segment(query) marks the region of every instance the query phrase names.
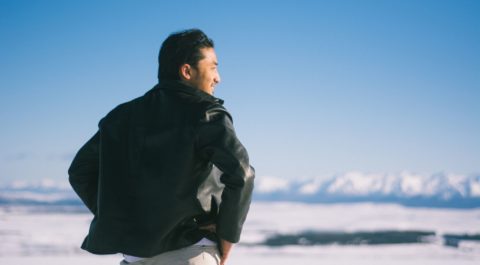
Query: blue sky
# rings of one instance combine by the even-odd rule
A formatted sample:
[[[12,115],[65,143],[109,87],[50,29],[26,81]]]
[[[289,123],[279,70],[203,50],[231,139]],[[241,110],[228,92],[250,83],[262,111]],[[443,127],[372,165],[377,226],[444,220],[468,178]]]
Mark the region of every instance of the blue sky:
[[[480,173],[480,18],[480,1],[230,1],[100,1],[10,1],[0,0],[0,180],[52,178],[65,180],[68,166],[76,151],[97,130],[97,121],[116,105],[141,95],[156,84],[157,56],[161,43],[171,32],[192,27],[201,28],[215,41],[222,81],[216,92],[233,115],[237,134],[247,148],[258,176],[272,176],[288,178],[325,177],[352,170],[395,173],[405,170],[427,174],[443,171],[464,174]]]

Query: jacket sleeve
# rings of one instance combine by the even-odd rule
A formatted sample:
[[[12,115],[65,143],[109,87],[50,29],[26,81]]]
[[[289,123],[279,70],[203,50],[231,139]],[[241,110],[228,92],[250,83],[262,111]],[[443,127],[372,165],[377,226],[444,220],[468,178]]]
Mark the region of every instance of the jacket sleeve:
[[[97,206],[98,188],[99,162],[99,132],[97,132],[76,154],[68,171],[69,177],[69,181],[74,190],[91,212],[95,214]]]
[[[225,185],[221,198],[216,226],[217,235],[221,238],[234,243],[239,241],[242,228],[248,212],[252,196],[254,176],[254,170],[249,164],[249,160],[247,152],[244,147],[237,138],[232,123],[231,117],[223,107],[217,107],[207,111],[206,116],[201,121],[198,128],[198,147],[202,155],[211,162],[223,172],[219,180]]]

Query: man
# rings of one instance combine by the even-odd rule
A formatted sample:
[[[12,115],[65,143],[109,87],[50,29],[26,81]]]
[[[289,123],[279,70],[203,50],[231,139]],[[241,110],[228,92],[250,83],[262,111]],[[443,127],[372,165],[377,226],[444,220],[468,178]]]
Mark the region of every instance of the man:
[[[162,264],[225,264],[234,243],[238,242],[249,207],[253,186],[254,172],[249,163],[247,152],[235,135],[230,115],[223,106],[223,101],[213,96],[215,86],[220,82],[213,41],[197,28],[172,34],[163,42],[159,55],[159,83],[144,95],[131,101],[117,106],[99,122],[99,130],[78,152],[69,169],[69,180],[74,190],[94,215],[89,232],[82,245],[83,249],[96,254],[123,253],[125,258],[121,263]]]

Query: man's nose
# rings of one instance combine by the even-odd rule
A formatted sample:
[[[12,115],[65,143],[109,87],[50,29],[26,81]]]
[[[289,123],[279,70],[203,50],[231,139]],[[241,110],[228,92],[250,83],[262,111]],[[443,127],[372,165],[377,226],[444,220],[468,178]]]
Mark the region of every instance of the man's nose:
[[[216,84],[220,83],[221,80],[220,75],[217,71],[217,74],[215,78],[214,77],[214,81]]]

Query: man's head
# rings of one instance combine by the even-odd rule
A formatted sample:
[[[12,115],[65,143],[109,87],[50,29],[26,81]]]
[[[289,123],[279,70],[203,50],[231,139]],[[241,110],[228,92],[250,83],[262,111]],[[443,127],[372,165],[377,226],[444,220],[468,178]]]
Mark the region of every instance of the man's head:
[[[214,42],[206,36],[201,30],[195,29],[191,29],[171,34],[163,43],[159,55],[159,67],[158,76],[159,80],[177,80],[210,94],[213,94],[214,86],[221,81],[217,68],[218,63],[214,49]]]

